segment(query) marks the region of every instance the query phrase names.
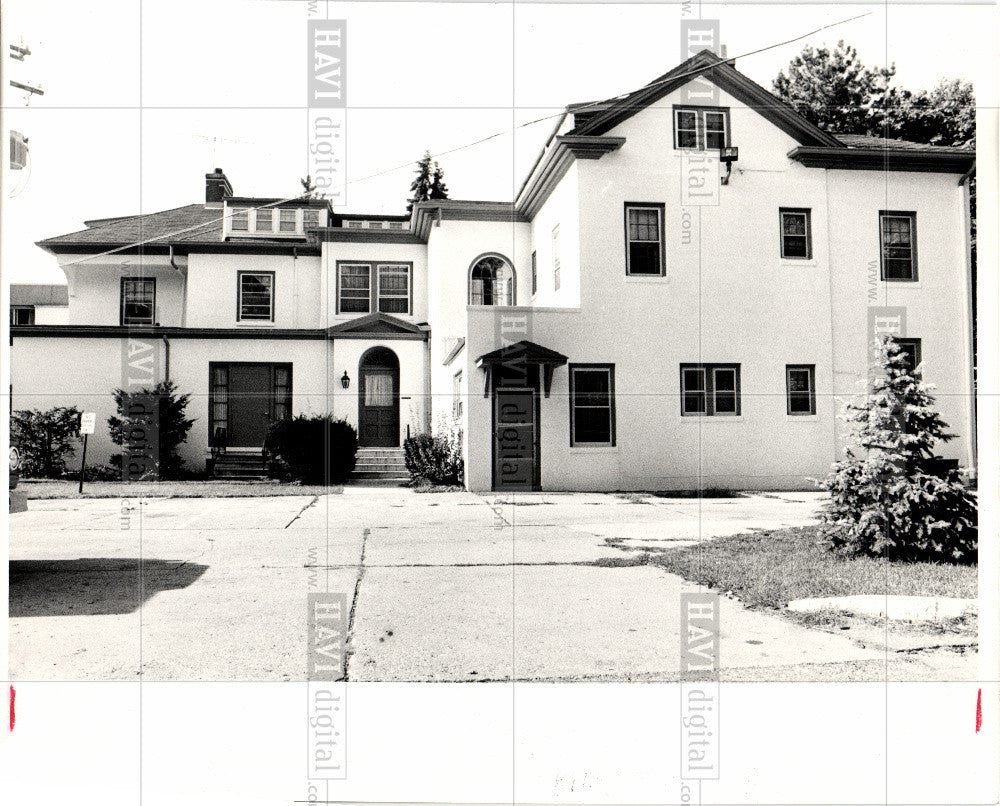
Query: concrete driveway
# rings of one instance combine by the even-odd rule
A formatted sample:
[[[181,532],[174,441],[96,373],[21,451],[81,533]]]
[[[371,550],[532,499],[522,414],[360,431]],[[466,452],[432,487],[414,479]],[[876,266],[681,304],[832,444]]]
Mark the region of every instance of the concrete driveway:
[[[587,494],[519,494],[514,498],[464,493],[417,494],[405,489],[347,487],[342,495],[244,499],[51,500],[30,502],[30,511],[11,518],[11,675],[14,680],[136,679],[171,680],[302,680],[305,674],[306,593],[321,590],[341,592],[354,604],[346,676],[357,681],[610,680],[674,680],[679,670],[680,593],[695,587],[653,566],[628,564],[635,553],[618,547],[681,545],[750,529],[814,523],[818,494],[785,493],[702,500]],[[721,653],[724,679],[819,679],[828,666],[874,669],[873,680],[884,674],[884,656],[839,636],[802,628],[776,616],[746,610],[734,601],[722,600]]]

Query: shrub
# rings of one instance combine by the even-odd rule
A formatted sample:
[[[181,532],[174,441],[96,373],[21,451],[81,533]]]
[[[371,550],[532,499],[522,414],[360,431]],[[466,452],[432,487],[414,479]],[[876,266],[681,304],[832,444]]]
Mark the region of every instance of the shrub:
[[[73,452],[78,439],[80,412],[76,407],[56,407],[43,412],[36,409],[11,412],[11,431],[20,441],[21,462],[20,475],[24,477],[59,478],[66,470],[66,456]]]
[[[122,481],[122,475],[120,467],[109,465],[90,465],[89,462],[85,469],[85,481]],[[75,481],[79,479],[79,467],[75,468],[67,468],[61,475],[62,479]]]
[[[355,467],[358,445],[357,431],[343,419],[333,419],[330,414],[317,416],[300,415],[293,419],[275,422],[269,429],[265,443],[265,449],[269,474],[286,480],[293,479],[309,484],[339,484],[346,480]]]
[[[464,462],[462,456],[462,433],[456,428],[452,428],[436,435],[421,434],[408,438],[404,441],[404,455],[406,467],[413,483],[422,482],[438,485],[462,485],[464,480]]]
[[[837,463],[823,485],[832,495],[823,515],[824,533],[830,547],[849,555],[864,555],[896,559],[975,562],[978,543],[977,500],[963,484],[956,469],[934,454],[934,443],[954,438],[933,406],[934,398],[908,365],[907,357],[890,337],[877,344],[871,392],[862,400],[848,403],[844,415],[850,434],[845,460]]]
[[[155,398],[157,402],[157,421],[155,425],[156,453],[155,458],[157,471],[159,479],[175,479],[181,477],[183,462],[177,452],[178,447],[186,440],[188,432],[195,421],[184,417],[185,411],[190,399],[190,394],[177,394],[176,385],[172,381],[158,382],[152,389],[144,388],[136,392],[129,393],[122,389],[116,389],[113,394],[117,409],[117,416],[109,417],[107,421],[110,438],[115,445],[124,446],[132,429],[141,429],[144,433],[148,424],[131,409],[132,404],[138,405],[142,398]],[[112,463],[120,469],[123,455],[117,454],[112,457]]]

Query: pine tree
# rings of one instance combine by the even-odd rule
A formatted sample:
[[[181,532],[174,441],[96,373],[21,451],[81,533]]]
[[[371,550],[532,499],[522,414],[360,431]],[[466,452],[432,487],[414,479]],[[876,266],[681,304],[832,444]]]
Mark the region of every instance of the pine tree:
[[[416,175],[410,186],[411,195],[408,200],[407,213],[412,213],[413,204],[424,201],[448,198],[448,189],[444,182],[443,172],[437,162],[433,160],[429,151],[425,151],[424,156],[417,162]]]
[[[303,189],[303,195],[311,197],[315,196],[320,198],[325,194],[316,194],[317,186],[311,175],[307,174],[305,178],[300,178],[300,183]]]
[[[848,423],[849,443],[844,460],[836,463],[824,486],[832,496],[823,514],[824,532],[830,547],[848,554],[887,557],[894,559],[975,562],[978,542],[977,503],[954,469],[947,469],[934,451],[935,444],[955,438],[933,407],[934,400],[904,351],[891,337],[876,343],[869,395],[846,404],[844,419]]]

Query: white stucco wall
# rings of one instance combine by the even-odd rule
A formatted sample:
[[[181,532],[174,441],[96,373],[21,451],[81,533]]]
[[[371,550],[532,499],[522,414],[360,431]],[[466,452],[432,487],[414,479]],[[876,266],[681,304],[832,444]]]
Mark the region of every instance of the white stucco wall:
[[[145,256],[141,262],[134,256],[113,256],[78,262],[84,256],[70,255],[59,260],[67,277],[69,300],[67,319],[69,323],[83,325],[103,325],[114,326],[120,324],[121,282],[124,277],[140,277],[156,279],[155,311],[157,323],[164,326],[180,326],[182,322],[184,281],[183,273],[170,267],[168,258],[159,256]]]

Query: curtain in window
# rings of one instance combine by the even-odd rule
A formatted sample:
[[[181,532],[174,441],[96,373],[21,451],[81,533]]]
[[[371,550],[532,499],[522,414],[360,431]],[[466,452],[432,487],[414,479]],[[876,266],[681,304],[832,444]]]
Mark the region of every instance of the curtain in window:
[[[365,374],[365,406],[384,407],[392,406],[394,401],[393,379],[392,375],[384,373],[376,374]]]

